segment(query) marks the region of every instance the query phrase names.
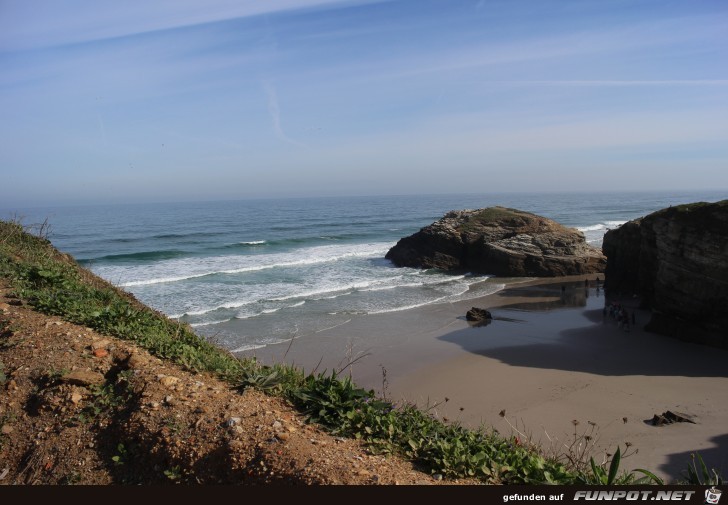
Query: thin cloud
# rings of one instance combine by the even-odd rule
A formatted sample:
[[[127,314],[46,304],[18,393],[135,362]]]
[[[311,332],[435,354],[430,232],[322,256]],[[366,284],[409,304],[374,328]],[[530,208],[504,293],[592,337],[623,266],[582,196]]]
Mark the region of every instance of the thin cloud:
[[[613,86],[617,87],[624,86],[724,86],[728,85],[728,80],[724,79],[716,79],[712,80],[700,79],[694,80],[504,80],[488,81],[488,83],[498,85],[547,86],[573,86],[577,87],[582,86],[608,87]]]
[[[116,0],[73,0],[65,2],[54,0],[6,0],[1,4],[2,12],[0,19],[0,51],[18,50],[78,43],[123,37],[161,30],[166,30],[286,11],[356,5],[368,3],[379,3],[388,0],[276,0],[258,1],[218,0],[202,2],[195,0],[159,0],[152,2],[120,2]]]
[[[653,50],[658,47],[671,47],[698,41],[709,43],[723,39],[728,30],[728,18],[709,16],[689,16],[596,29],[579,31],[555,35],[541,35],[530,39],[499,42],[487,41],[468,48],[461,47],[430,53],[423,59],[412,58],[408,61],[395,63],[401,70],[394,73],[402,76],[449,72],[489,66],[590,56],[617,54],[643,49]]]
[[[308,148],[308,146],[291,138],[286,134],[281,125],[281,113],[276,90],[270,82],[265,81],[261,81],[261,85],[266,93],[267,97],[268,110],[273,127],[277,137],[282,140],[298,147]]]

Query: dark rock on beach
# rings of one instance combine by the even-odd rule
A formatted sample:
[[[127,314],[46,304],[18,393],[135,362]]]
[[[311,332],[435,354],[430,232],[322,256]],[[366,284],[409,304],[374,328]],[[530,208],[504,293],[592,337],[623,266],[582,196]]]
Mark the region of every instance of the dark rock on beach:
[[[629,295],[641,297],[643,307],[652,310],[652,316],[646,330],[677,337],[686,340],[728,348],[728,233],[728,200],[716,203],[697,203],[667,208],[628,223],[606,233],[603,242],[603,251],[608,258],[605,287],[609,296]]]
[[[655,414],[650,422],[655,426],[661,426],[669,424],[678,423],[689,423],[696,424],[693,416],[686,414],[678,412],[667,411],[660,414]]]
[[[492,314],[486,309],[478,308],[473,306],[466,314],[466,320],[473,322],[481,322],[493,319]]]
[[[601,251],[587,244],[583,234],[575,229],[565,227],[552,220],[523,211],[501,207],[473,210],[451,211],[438,221],[399,241],[386,255],[395,265],[419,268],[436,268],[449,271],[469,271],[475,273],[514,277],[525,276],[547,277],[598,273],[604,271],[606,260]]]

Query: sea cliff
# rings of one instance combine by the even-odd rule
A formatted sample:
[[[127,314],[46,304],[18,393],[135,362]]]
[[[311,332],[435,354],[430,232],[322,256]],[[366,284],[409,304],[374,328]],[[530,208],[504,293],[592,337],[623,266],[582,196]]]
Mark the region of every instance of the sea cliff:
[[[634,220],[606,233],[603,242],[603,251],[607,258],[605,287],[611,295],[640,296],[644,307],[652,309],[652,316],[646,328],[651,331],[692,341],[728,348],[728,223],[728,200],[715,203],[697,203],[666,208],[639,219]]]

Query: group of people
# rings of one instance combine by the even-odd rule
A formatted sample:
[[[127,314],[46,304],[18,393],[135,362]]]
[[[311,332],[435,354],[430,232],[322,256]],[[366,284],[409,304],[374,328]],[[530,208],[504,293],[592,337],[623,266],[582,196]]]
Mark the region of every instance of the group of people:
[[[604,318],[608,315],[617,321],[618,328],[628,332],[631,324],[633,327],[636,323],[635,311],[632,311],[630,315],[627,309],[618,302],[612,302],[604,306],[603,312]]]

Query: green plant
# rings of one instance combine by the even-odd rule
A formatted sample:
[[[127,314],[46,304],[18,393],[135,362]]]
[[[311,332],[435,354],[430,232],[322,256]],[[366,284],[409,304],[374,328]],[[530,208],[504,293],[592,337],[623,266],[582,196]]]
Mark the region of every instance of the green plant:
[[[551,483],[570,482],[574,479],[561,463],[546,459],[535,451],[518,445],[513,438],[509,440],[483,430],[470,430],[458,425],[448,425],[412,405],[398,405],[387,400],[377,398],[373,391],[359,388],[348,378],[321,374],[307,376],[297,387],[288,389],[287,397],[315,422],[324,425],[334,433],[362,439],[375,451],[400,453],[437,473],[450,477],[476,477],[492,483]]]
[[[238,387],[243,390],[250,388],[255,388],[262,391],[273,392],[280,392],[284,385],[289,375],[284,367],[278,366],[271,367],[267,366],[252,366],[242,372],[240,381]]]
[[[10,320],[0,317],[0,349],[6,349],[12,347],[17,344],[10,344],[10,337],[14,336],[15,331],[12,324]],[[1,310],[0,314],[2,314]]]
[[[591,473],[583,472],[580,476],[579,480],[581,483],[594,485],[613,485],[618,483],[622,484],[625,482],[617,482],[617,475],[621,459],[621,449],[618,447],[611,461],[608,472],[603,465],[597,465],[593,457],[590,458]]]
[[[11,324],[9,320],[3,317],[0,320],[0,338],[7,338],[12,336],[13,332],[10,328]],[[0,315],[2,312],[0,308]]]
[[[164,475],[169,479],[175,482],[181,481],[182,476],[182,472],[180,466],[175,466],[168,469],[164,470]]]
[[[625,472],[619,473],[619,469],[622,458],[621,449],[618,447],[610,462],[608,470],[606,468],[606,462],[601,465],[596,464],[593,457],[590,458],[590,466],[591,472],[587,471],[580,472],[577,479],[577,483],[591,485],[619,485],[642,484],[655,484],[664,485],[663,481],[651,472],[643,469],[637,469],[632,472]],[[639,478],[635,475],[635,472],[642,474]]]
[[[125,464],[128,456],[128,452],[123,443],[119,443],[117,446],[117,454],[111,457],[115,465],[120,466]]]
[[[717,470],[713,468],[709,470],[702,457],[699,453],[691,453],[691,460],[684,474],[684,480],[680,483],[690,485],[710,486],[723,485],[726,481]]]
[[[134,393],[128,381],[130,370],[120,373],[115,384],[107,383],[90,387],[91,393],[91,397],[90,401],[86,403],[76,418],[80,423],[88,423],[96,421],[99,417],[105,415],[111,411],[127,404]]]
[[[632,471],[640,473],[644,476],[634,480],[631,484],[644,484],[665,485],[664,480],[658,477],[653,473],[645,469],[638,468]]]
[[[181,433],[184,429],[183,424],[179,420],[175,418],[170,416],[164,420],[164,427],[168,432],[173,434],[177,434]]]
[[[63,376],[64,375],[70,372],[70,369],[64,368],[57,370],[55,368],[51,368],[44,373],[38,377],[36,385],[38,391],[54,387],[59,385]]]
[[[591,469],[591,459],[600,438],[599,431],[597,424],[589,420],[584,428],[578,428],[582,424],[577,420],[573,420],[572,424],[574,428],[571,436],[562,441],[556,438],[552,438],[547,432],[546,436],[551,444],[547,450],[556,459],[564,462],[569,469],[576,472],[581,472]],[[512,424],[505,418],[509,425]]]

